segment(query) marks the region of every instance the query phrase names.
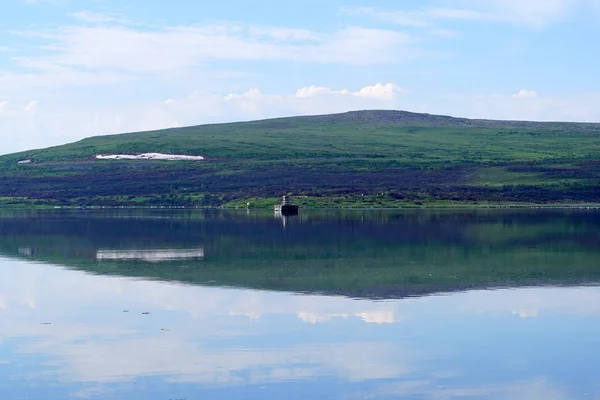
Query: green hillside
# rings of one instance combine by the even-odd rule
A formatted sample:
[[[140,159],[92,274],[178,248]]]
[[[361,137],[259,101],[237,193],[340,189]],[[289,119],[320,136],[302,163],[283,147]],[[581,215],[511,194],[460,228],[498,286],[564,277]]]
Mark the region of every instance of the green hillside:
[[[285,118],[260,121],[222,124],[94,137],[66,145],[0,156],[0,201],[6,204],[61,205],[181,205],[190,206],[245,205],[248,200],[255,206],[272,205],[283,192],[296,195],[300,204],[316,206],[390,206],[460,204],[597,203],[600,196],[600,124],[519,122],[505,121],[472,120],[397,111],[359,111],[333,115]],[[149,152],[205,156],[203,161],[118,160],[96,160],[98,154],[139,154]]]

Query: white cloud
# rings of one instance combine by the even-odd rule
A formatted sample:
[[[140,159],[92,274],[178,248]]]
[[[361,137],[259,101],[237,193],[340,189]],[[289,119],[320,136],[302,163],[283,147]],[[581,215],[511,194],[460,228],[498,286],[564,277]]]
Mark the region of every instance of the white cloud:
[[[318,63],[335,63],[353,65],[369,65],[401,62],[416,55],[416,51],[410,48],[411,38],[399,32],[389,30],[354,27],[341,28],[328,35],[306,30],[259,26],[231,23],[218,24],[195,26],[174,26],[152,31],[125,26],[72,26],[44,32],[23,32],[19,34],[46,40],[51,51],[51,55],[22,57],[14,59],[22,68],[40,71],[54,71],[64,69],[70,72],[90,71],[107,73],[117,71],[123,73],[146,74],[180,73],[191,68],[195,68],[217,61],[288,61]],[[99,21],[114,21],[109,17],[86,13],[78,17]]]
[[[24,111],[25,111],[28,113],[33,113],[37,110],[38,106],[38,101],[36,100],[34,100],[30,102],[24,107]]]
[[[120,73],[111,71],[99,72],[81,71],[62,67],[40,66],[40,70],[33,72],[18,72],[0,71],[0,94],[7,96],[19,97],[24,89],[46,89],[50,88],[59,89],[63,89],[75,86],[87,86],[110,85],[136,80],[137,78],[130,74]]]
[[[518,98],[534,98],[538,96],[537,92],[533,90],[529,90],[523,89],[518,92],[518,93],[513,95],[513,97]]]
[[[52,5],[63,5],[67,3],[72,0],[19,0],[23,3],[29,5],[41,5],[45,4]]]
[[[457,0],[452,3],[453,7],[443,7],[435,6],[414,11],[396,10],[381,10],[369,7],[346,7],[341,9],[347,13],[357,15],[365,15],[383,21],[391,22],[410,27],[431,29],[440,23],[456,21],[494,22],[514,24],[536,29],[542,29],[555,22],[560,20],[579,7],[600,4],[597,0],[488,0],[484,1],[478,0]]]
[[[82,22],[94,24],[119,24],[126,25],[135,24],[130,20],[125,18],[118,14],[110,13],[101,13],[89,11],[79,11],[71,14],[71,16],[77,20]]]
[[[355,96],[359,97],[377,99],[392,100],[399,94],[403,92],[400,87],[393,83],[389,83],[383,84],[379,83],[372,86],[367,86],[355,92],[351,92],[347,89],[337,90],[332,90],[331,88],[319,86],[310,86],[298,89],[295,96],[298,98],[312,98],[317,96],[330,95]]]
[[[301,88],[296,91],[296,97],[301,98],[309,98],[320,95],[336,93],[329,88],[320,86],[315,86],[311,85],[311,86]]]
[[[487,7],[483,8],[488,15],[496,15],[498,20],[506,22],[516,23],[537,28],[542,28],[562,18],[574,7],[584,3],[577,0],[529,0],[525,1],[519,0],[489,0]],[[473,6],[482,5],[480,1],[471,0],[470,2]]]
[[[427,10],[423,14],[424,16],[435,20],[475,20],[486,21],[499,19],[502,17],[483,11],[468,9],[446,8],[432,8]]]
[[[308,29],[300,29],[280,27],[250,26],[248,28],[248,32],[251,36],[258,37],[264,37],[278,42],[295,41],[321,41],[321,36],[315,32]]]
[[[401,90],[398,86],[392,83],[380,84],[380,83],[373,86],[369,86],[365,87],[356,93],[354,95],[361,97],[378,99],[393,100],[396,96]]]
[[[253,88],[244,93],[240,94],[231,93],[225,96],[225,100],[247,99],[255,99],[260,98],[264,96],[260,91],[259,89],[255,88]]]
[[[19,0],[23,3],[30,5],[46,4],[55,5],[62,5],[66,4],[72,0]]]

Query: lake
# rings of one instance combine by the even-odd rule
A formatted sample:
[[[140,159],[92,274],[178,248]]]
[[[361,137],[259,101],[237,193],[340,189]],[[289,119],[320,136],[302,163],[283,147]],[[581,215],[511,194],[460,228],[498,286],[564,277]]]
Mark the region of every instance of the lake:
[[[600,211],[581,209],[465,209],[461,210],[301,211],[298,216],[282,217],[260,210],[102,210],[0,211],[0,399],[145,399],[156,400],[231,399],[600,399]]]

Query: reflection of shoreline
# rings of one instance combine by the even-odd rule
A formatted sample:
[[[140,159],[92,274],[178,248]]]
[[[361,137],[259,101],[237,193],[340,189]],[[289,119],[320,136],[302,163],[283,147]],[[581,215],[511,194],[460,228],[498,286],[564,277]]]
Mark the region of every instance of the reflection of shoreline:
[[[239,287],[300,293],[312,293],[356,298],[391,299],[478,289],[552,285],[564,286],[600,283],[600,271],[597,267],[600,253],[600,212],[562,212],[444,210],[430,211],[348,211],[319,210],[302,212],[297,216],[288,216],[268,210],[252,209],[233,212],[214,210],[191,212],[188,218],[169,218],[173,213],[167,210],[147,210],[143,218],[113,218],[119,215],[129,216],[134,212],[116,210],[54,211],[32,216],[0,218],[0,256],[62,266],[97,274],[146,278],[195,285]],[[181,264],[203,267],[182,269]],[[200,248],[201,252],[185,253]]]
[[[157,262],[184,259],[197,259],[204,258],[204,248],[195,248],[193,249],[145,249],[123,250],[97,250],[96,257],[97,260],[140,260],[152,262]]]

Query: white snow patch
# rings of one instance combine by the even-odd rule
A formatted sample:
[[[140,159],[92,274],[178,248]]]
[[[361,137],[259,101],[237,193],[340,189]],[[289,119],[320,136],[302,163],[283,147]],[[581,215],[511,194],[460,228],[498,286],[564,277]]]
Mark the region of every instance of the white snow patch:
[[[28,164],[32,163],[32,160],[31,159],[27,159],[25,160],[21,160],[16,163],[18,164]]]
[[[193,161],[202,160],[205,158],[201,156],[178,155],[157,153],[143,153],[145,154],[133,155],[120,154],[112,155],[95,155],[96,159],[126,160],[158,160],[181,161]]]

